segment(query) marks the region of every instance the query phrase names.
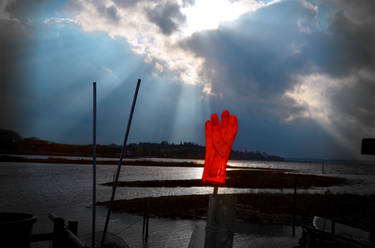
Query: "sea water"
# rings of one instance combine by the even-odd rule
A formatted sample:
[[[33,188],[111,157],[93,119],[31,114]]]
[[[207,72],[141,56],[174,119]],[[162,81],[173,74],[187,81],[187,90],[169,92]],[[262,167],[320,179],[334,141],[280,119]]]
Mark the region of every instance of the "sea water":
[[[88,204],[91,198],[92,180],[92,166],[87,164],[17,163],[1,162],[0,167],[0,208],[5,207],[9,208],[22,206],[21,202],[37,207],[38,205],[49,209],[49,203],[60,201],[60,206],[75,204]],[[316,193],[323,194],[328,192],[333,193],[375,194],[375,166],[368,165],[326,164],[324,168],[324,176],[336,176],[350,179],[352,183],[347,185],[326,187],[314,187],[307,189],[297,189],[302,193]],[[166,167],[144,166],[122,166],[119,181],[156,180],[200,179],[204,168],[190,167]],[[130,199],[138,197],[196,194],[212,194],[212,187],[178,187],[172,188],[158,187],[154,188],[142,187],[118,187],[115,199]],[[229,161],[230,165],[238,167],[285,169],[293,170],[297,173],[322,174],[321,164],[313,163],[266,162]],[[97,201],[105,201],[109,199],[111,187],[101,185],[113,181],[116,166],[106,165],[97,165]],[[292,189],[275,188],[271,189],[237,189],[220,187],[218,193],[260,193],[264,192],[273,193],[291,193]],[[173,159],[168,161],[182,161]],[[164,159],[154,159],[159,161]]]
[[[0,212],[24,212],[36,215],[38,219],[34,229],[34,233],[50,232],[53,226],[47,217],[49,213],[54,213],[59,216],[70,219],[79,221],[80,228],[79,232],[82,234],[90,232],[91,218],[92,184],[92,165],[86,164],[18,163],[0,162]],[[347,178],[353,181],[354,184],[321,188],[317,187],[304,190],[298,188],[298,193],[313,193],[324,194],[328,192],[333,193],[375,194],[375,175],[373,167],[369,165],[325,164],[324,176],[337,176]],[[204,168],[132,166],[123,166],[120,175],[120,181],[153,180],[200,179]],[[131,199],[140,197],[197,194],[212,194],[212,187],[186,187],[164,188],[118,187],[115,199]],[[317,163],[262,162],[230,161],[230,165],[238,167],[288,169],[300,173],[321,174],[321,164]],[[132,238],[137,239],[143,218],[132,215],[114,213],[111,220],[111,232],[120,233],[125,232],[126,239]],[[112,187],[101,185],[112,181],[116,166],[106,165],[97,165],[97,201],[109,201]],[[237,189],[220,187],[218,193],[262,193],[266,192],[273,193],[292,193],[293,189]],[[98,207],[97,212],[97,228],[101,230],[106,212],[106,208]],[[169,225],[164,225],[161,229],[169,230]],[[165,161],[165,159],[152,159],[160,161]],[[138,229],[132,228],[140,225]]]

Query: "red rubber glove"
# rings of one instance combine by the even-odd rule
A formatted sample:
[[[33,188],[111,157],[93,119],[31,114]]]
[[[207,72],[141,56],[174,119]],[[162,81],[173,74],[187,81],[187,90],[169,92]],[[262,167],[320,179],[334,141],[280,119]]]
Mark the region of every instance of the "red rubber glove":
[[[225,184],[226,176],[226,168],[230,153],[232,145],[234,141],[238,128],[238,124],[237,119],[235,115],[230,115],[229,110],[224,110],[222,114],[221,121],[221,125],[218,117],[215,113],[211,115],[211,120],[206,121],[205,125],[206,141],[206,149],[204,169],[202,177],[202,181],[221,185]]]

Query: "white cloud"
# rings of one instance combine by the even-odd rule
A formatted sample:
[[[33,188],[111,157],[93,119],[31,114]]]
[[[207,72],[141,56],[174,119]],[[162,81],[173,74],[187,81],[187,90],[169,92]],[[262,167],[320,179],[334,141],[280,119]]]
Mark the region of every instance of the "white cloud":
[[[160,72],[163,72],[163,66],[161,64],[157,63],[155,63],[155,69]]]
[[[287,48],[290,54],[291,55],[293,56],[301,53],[303,46],[303,44],[293,42],[291,43],[287,46]]]
[[[316,5],[311,4],[313,3],[306,1],[308,0],[301,0],[302,6],[308,9],[314,11],[312,12],[318,13],[318,6]]]
[[[152,8],[155,3],[143,1],[136,4],[128,8],[121,8],[111,1],[106,1],[106,7],[112,6],[116,6],[119,19],[118,23],[110,22],[105,18],[92,1],[80,0],[74,4],[80,4],[81,10],[75,18],[75,20],[82,27],[83,31],[90,32],[99,31],[106,32],[112,38],[120,37],[125,38],[132,47],[133,52],[142,55],[146,55],[145,63],[149,63],[154,59],[162,61],[169,70],[177,74],[177,78],[185,83],[195,84],[202,83],[199,77],[199,71],[203,63],[203,59],[199,58],[192,54],[179,48],[177,44],[179,40],[178,34],[173,34],[169,36],[164,35],[155,24],[149,21],[144,10],[146,8]]]
[[[148,54],[144,60],[145,63],[150,64],[152,61],[153,60],[151,56],[149,55]]]
[[[366,77],[367,73],[361,70],[345,77],[335,78],[326,74],[321,74],[317,73],[306,75],[299,75],[294,77],[295,85],[293,88],[285,92],[284,97],[288,99],[292,99],[297,111],[287,116],[283,121],[290,122],[300,118],[310,118],[317,122],[328,133],[333,136],[336,140],[354,154],[358,156],[358,142],[361,138],[375,132],[374,128],[365,127],[360,119],[354,114],[340,110],[340,105],[352,104],[353,99],[345,97],[350,92],[357,87],[359,87],[359,77]],[[348,103],[340,102],[342,98],[347,98]],[[356,110],[360,111],[360,107]]]
[[[236,0],[238,1],[220,0],[202,0],[194,2],[195,4],[181,10],[187,17],[186,23],[183,31],[185,35],[190,35],[195,32],[203,30],[217,29],[221,23],[232,21],[238,18],[240,15],[254,11],[266,5],[266,4],[262,2],[253,1]]]
[[[310,2],[306,0],[300,0],[301,4],[302,7],[308,10],[308,12],[314,16],[312,19],[311,16],[307,17],[307,19],[305,15],[305,17],[298,18],[297,23],[298,30],[303,33],[310,34],[312,33],[313,29],[319,26],[319,23],[317,18],[318,10],[319,10],[317,5],[314,5]]]
[[[60,18],[50,17],[52,18],[48,18],[44,20],[44,24],[56,23],[60,24],[58,23],[70,23],[78,25],[80,25],[79,21],[76,20],[71,18]]]
[[[326,75],[320,74],[312,74],[308,75],[299,75],[294,78],[295,81],[298,82],[293,88],[293,89],[286,92],[285,96],[294,100],[296,105],[304,108],[303,114],[299,113],[295,116],[291,115],[287,117],[287,120],[293,120],[299,117],[309,117],[314,119],[318,119],[324,122],[329,122],[330,120],[329,116],[331,115],[331,108],[329,100],[331,96],[332,92],[342,86],[339,81],[340,80],[335,80]]]
[[[190,34],[198,30],[192,23],[196,23],[203,22],[210,19],[206,15],[220,11],[227,14],[220,20],[220,15],[215,19],[216,23],[215,29],[221,21],[232,20],[236,19],[241,14],[258,9],[266,4],[258,2],[254,0],[247,1],[241,0],[237,1],[219,0],[225,8],[217,9],[216,4],[209,0],[205,0],[195,1],[195,5],[184,5],[182,0],[167,0],[153,1],[149,0],[137,1],[132,4],[127,4],[126,7],[120,5],[118,1],[112,0],[100,1],[78,0],[71,2],[77,14],[74,19],[66,18],[49,18],[44,22],[48,23],[52,21],[59,22],[63,21],[77,24],[86,32],[91,32],[98,31],[105,32],[111,37],[115,39],[117,37],[125,38],[131,46],[134,53],[145,56],[144,63],[151,63],[155,60],[160,62],[154,64],[155,68],[160,72],[168,70],[174,74],[175,79],[187,84],[198,84],[209,85],[211,82],[200,74],[204,63],[204,59],[189,51],[179,47],[179,43],[183,40]],[[186,23],[174,22],[173,25],[180,25],[167,35],[162,32],[159,23],[150,22],[149,14],[152,9],[157,8],[160,10],[160,6],[178,6],[177,10],[186,16]],[[200,12],[196,15],[192,14],[195,6],[205,3],[211,3],[210,8]],[[110,9],[116,16],[110,20],[107,16],[103,14],[103,9]],[[230,12],[227,8],[237,10],[234,15],[228,16]],[[209,89],[208,85],[205,89]]]
[[[112,74],[113,73],[112,69],[109,68],[105,66],[102,66],[102,69],[106,72],[110,74]]]
[[[309,25],[308,21],[304,20],[306,19],[299,18],[297,21],[297,26],[299,31],[303,33],[310,34],[312,33],[312,30],[310,26]]]
[[[212,88],[211,84],[206,84],[203,89],[202,92],[208,95],[215,96],[217,95],[212,92]]]

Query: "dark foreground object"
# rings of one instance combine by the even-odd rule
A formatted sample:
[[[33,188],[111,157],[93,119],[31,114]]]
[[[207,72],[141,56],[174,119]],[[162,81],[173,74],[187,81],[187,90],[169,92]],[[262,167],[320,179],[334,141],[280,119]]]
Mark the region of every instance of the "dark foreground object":
[[[209,201],[207,221],[205,240],[204,247],[207,248],[232,248],[233,246],[234,229],[236,217],[236,197],[232,195],[220,195],[214,194],[209,196]]]
[[[53,230],[49,233],[32,234],[32,227],[38,218],[30,214],[24,213],[18,213],[6,212],[4,213],[0,213],[0,248],[29,248],[31,242],[50,242],[53,248],[89,248],[77,236],[78,226],[78,222],[74,221],[70,221],[66,222],[63,218],[55,216],[53,213],[48,216],[53,223]],[[106,241],[103,246],[99,246],[98,239],[96,248],[128,248],[128,244],[119,237],[109,232]],[[98,232],[97,238],[102,238],[102,232]],[[91,241],[91,236],[87,240]]]
[[[36,217],[30,214],[22,213],[0,213],[0,246],[3,247],[28,248],[30,244],[32,232],[32,226],[36,221]]]
[[[78,222],[74,221],[68,221],[67,226],[64,219],[60,217],[58,217],[53,214],[49,214],[49,218],[53,223],[53,232],[49,233],[45,233],[33,234],[31,237],[31,242],[52,242],[52,248],[86,248],[81,241],[77,236],[78,228]]]
[[[364,240],[358,240],[348,237],[341,236],[315,229],[314,227],[310,226],[302,226],[303,231],[302,236],[299,242],[299,248],[308,248],[312,247],[317,248],[375,248],[375,244]]]
[[[363,140],[362,138],[361,153],[361,154],[370,155],[375,155],[375,138],[364,138]]]
[[[365,196],[346,194],[297,194],[296,199],[296,225],[298,226],[311,223],[313,216],[321,216],[330,219],[334,217],[338,222],[365,230],[370,230],[372,223],[371,217],[375,206],[375,195]],[[167,196],[140,198],[128,200],[116,200],[113,205],[113,210],[117,212],[126,212],[141,215],[142,217],[145,204],[148,202],[149,206],[148,214],[152,217],[181,218],[184,219],[205,219],[207,216],[207,207],[209,203],[209,195],[184,195],[182,196]],[[293,202],[293,194],[281,194],[259,193],[257,194],[234,194],[237,198],[237,218],[241,220],[255,223],[292,224]],[[99,202],[96,204],[106,206],[107,202]]]
[[[95,248],[129,248],[128,244],[120,237],[112,233],[108,232],[106,233],[105,242],[102,246],[101,243],[100,245],[103,234],[102,230],[95,233],[95,238],[94,242],[95,244]],[[91,245],[92,239],[92,234],[89,234],[82,237],[83,241],[83,243],[88,244],[90,244],[91,246],[86,246],[83,248],[89,248],[93,246]]]

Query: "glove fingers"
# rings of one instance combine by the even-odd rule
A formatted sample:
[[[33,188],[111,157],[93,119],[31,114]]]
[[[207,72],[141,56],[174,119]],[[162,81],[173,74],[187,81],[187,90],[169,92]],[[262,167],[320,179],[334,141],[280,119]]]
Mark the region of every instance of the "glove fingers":
[[[206,139],[206,151],[205,164],[202,177],[202,181],[206,181],[217,184],[224,184],[226,175],[226,168],[227,162],[229,158],[231,147],[236,135],[238,127],[238,123],[237,119],[235,115],[230,115],[229,111],[224,110],[221,116],[221,124],[218,117],[215,113],[211,115],[211,120],[206,121],[205,125]]]
[[[222,113],[221,118],[221,128],[224,136],[227,131],[227,129],[229,125],[230,118],[230,114],[228,110],[224,110]]]
[[[234,141],[236,134],[238,130],[238,123],[237,119],[235,115],[231,115],[230,118],[228,128],[225,137],[226,141],[230,144],[230,147]]]
[[[215,113],[214,112],[211,116],[211,124],[213,128],[220,126],[220,121],[217,114]]]

